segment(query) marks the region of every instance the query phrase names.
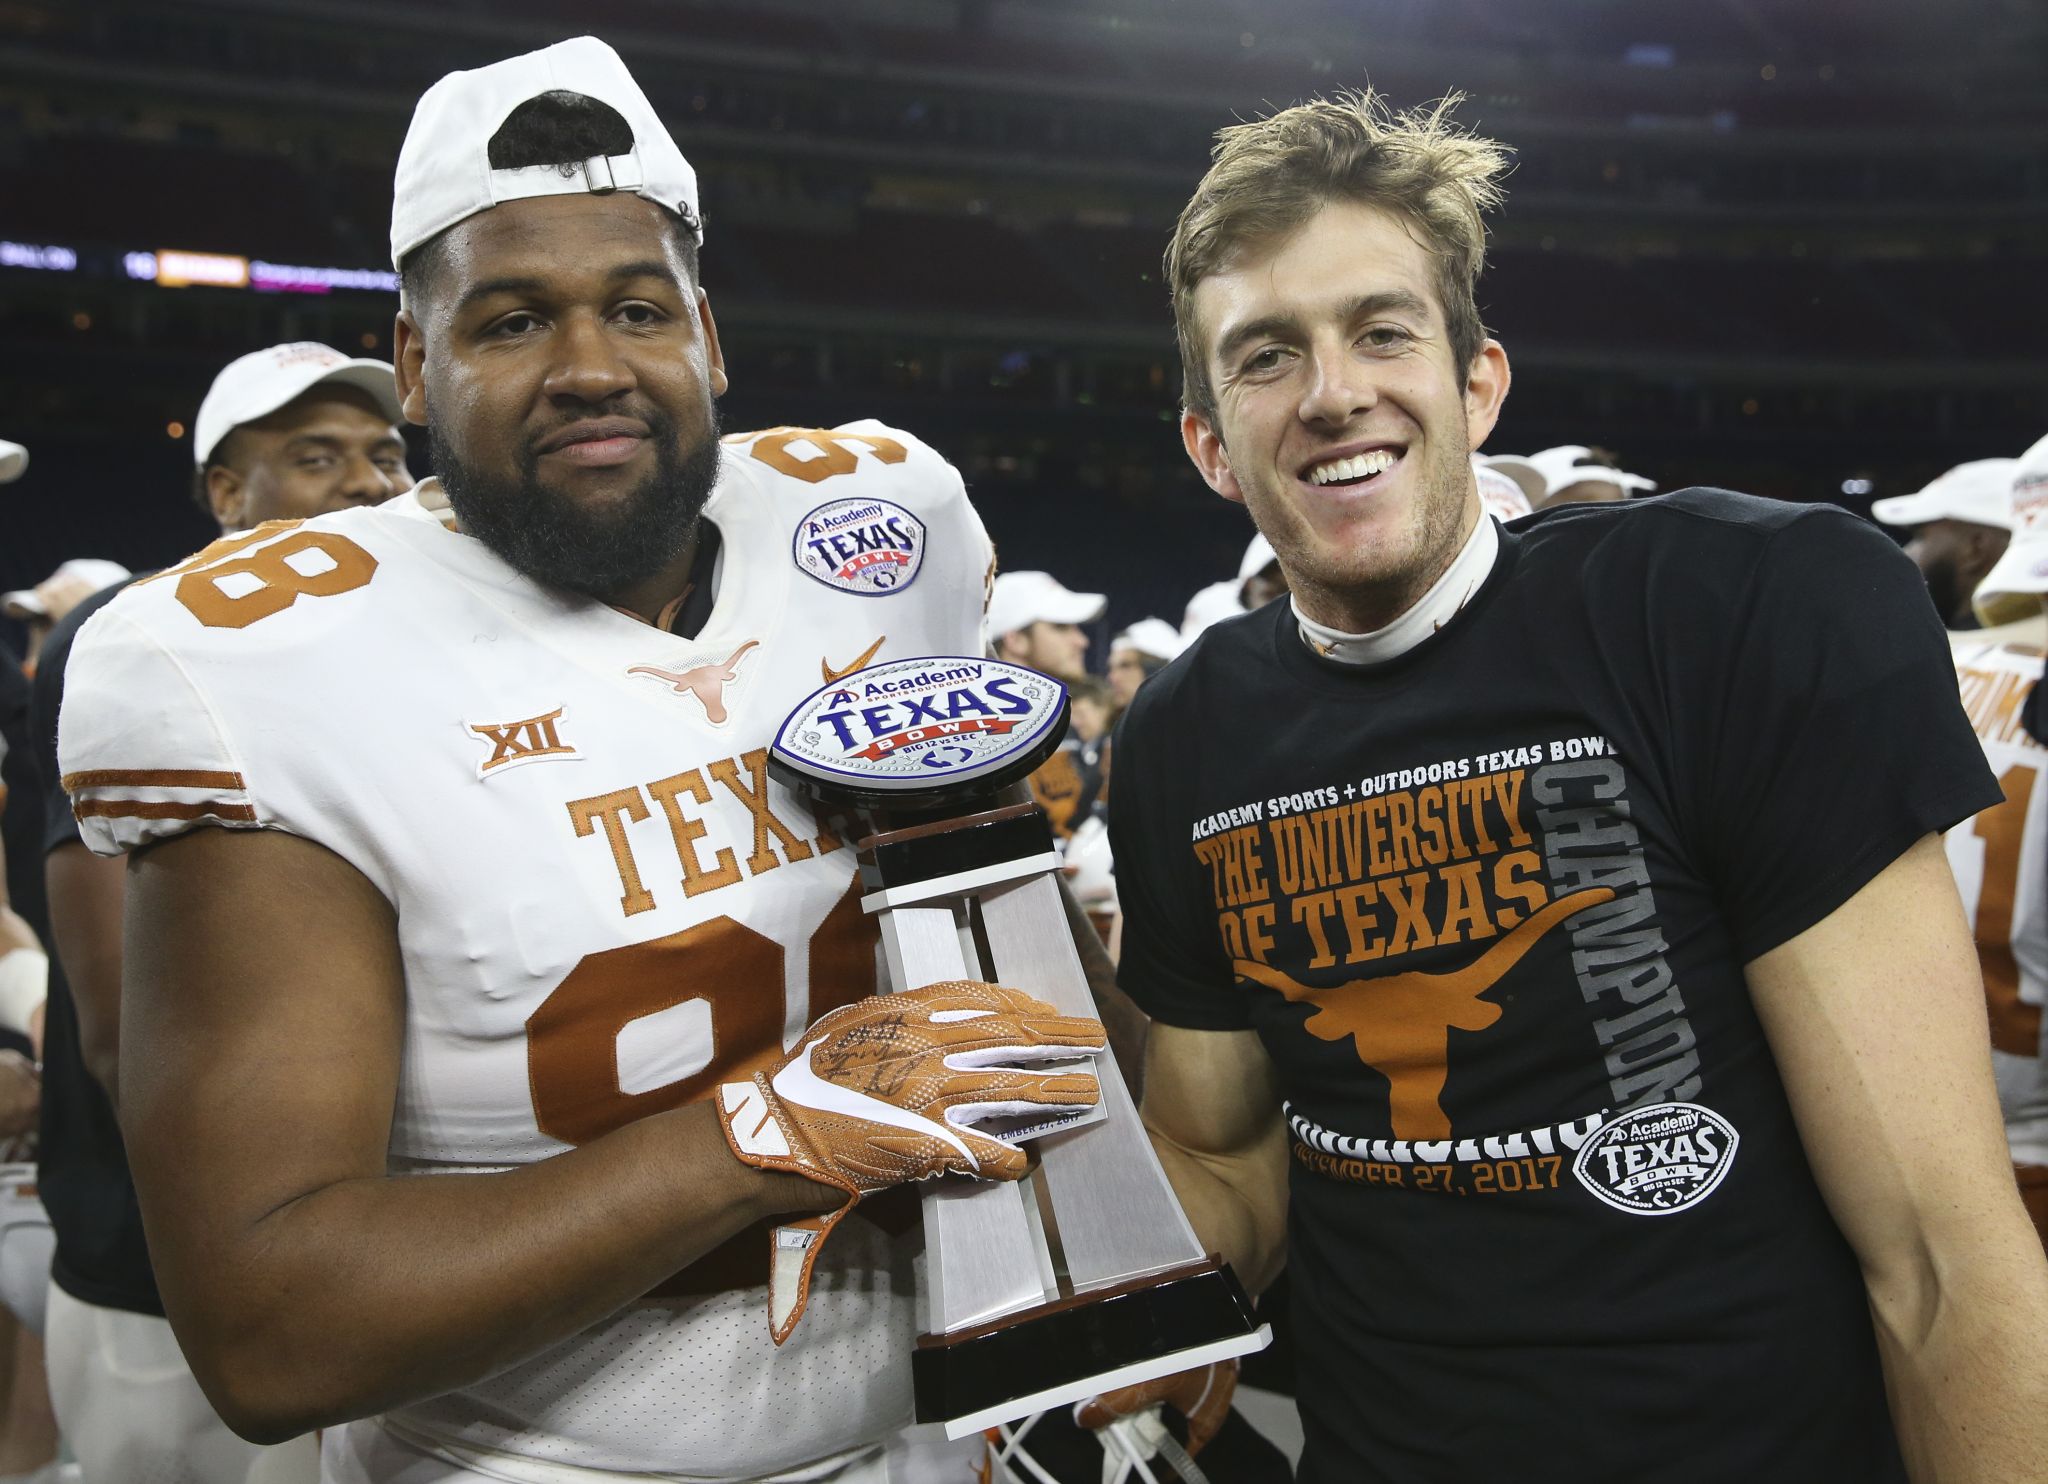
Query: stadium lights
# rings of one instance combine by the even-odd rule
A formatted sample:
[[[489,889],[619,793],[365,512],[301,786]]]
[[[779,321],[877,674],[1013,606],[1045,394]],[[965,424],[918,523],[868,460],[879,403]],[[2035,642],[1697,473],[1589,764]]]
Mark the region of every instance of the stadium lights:
[[[0,267],[8,267],[47,271],[72,272],[78,269],[78,256],[75,250],[65,246],[31,244],[0,240]]]
[[[1870,494],[1873,489],[1873,481],[1867,478],[1853,477],[1842,481],[1840,488],[1843,494],[1855,496]]]

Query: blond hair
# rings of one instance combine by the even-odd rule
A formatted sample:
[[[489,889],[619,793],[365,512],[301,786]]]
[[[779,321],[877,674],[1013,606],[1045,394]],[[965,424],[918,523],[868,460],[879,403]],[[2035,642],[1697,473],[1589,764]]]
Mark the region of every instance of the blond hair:
[[[1435,261],[1435,282],[1457,366],[1468,368],[1487,336],[1473,296],[1484,262],[1485,212],[1499,205],[1508,149],[1453,125],[1448,114],[1464,97],[1454,93],[1426,107],[1398,113],[1370,88],[1299,104],[1260,120],[1224,128],[1218,134],[1212,164],[1179,218],[1164,260],[1183,368],[1184,405],[1214,424],[1214,394],[1194,310],[1194,294],[1201,281],[1234,265],[1247,251],[1287,236],[1332,201],[1347,201],[1382,207],[1414,224]]]

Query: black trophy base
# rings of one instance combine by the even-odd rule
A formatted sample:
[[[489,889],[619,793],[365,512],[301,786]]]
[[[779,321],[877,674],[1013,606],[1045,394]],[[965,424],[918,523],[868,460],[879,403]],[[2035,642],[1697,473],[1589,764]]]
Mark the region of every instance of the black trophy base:
[[[952,1437],[1097,1393],[1265,1347],[1271,1336],[1256,1320],[1252,1304],[1228,1266],[1213,1256],[1202,1262],[1135,1280],[1129,1284],[1050,1303],[949,1335],[920,1337],[912,1358],[916,1416],[920,1423],[945,1422]]]

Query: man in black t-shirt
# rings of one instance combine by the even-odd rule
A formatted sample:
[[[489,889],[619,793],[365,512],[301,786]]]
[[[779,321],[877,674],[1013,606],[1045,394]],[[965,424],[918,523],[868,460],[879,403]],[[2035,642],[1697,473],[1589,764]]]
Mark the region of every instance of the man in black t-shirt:
[[[1508,391],[1508,365],[1472,300],[1503,152],[1429,112],[1396,118],[1371,97],[1313,103],[1228,131],[1167,255],[1186,376],[1185,444],[1209,485],[1248,508],[1278,553],[1293,599],[1218,625],[1139,694],[1119,732],[1111,827],[1125,918],[1120,983],[1152,1016],[1144,1113],[1196,1228],[1252,1279],[1289,1260],[1308,1481],[1696,1481],[1700,1484],[2042,1479],[2048,1451],[2048,1270],[2013,1191],[1987,1057],[1982,991],[1937,832],[1999,798],[1958,702],[1945,642],[1912,567],[1879,532],[1843,513],[1706,490],[1539,513],[1505,532],[1482,513],[1470,466]]]

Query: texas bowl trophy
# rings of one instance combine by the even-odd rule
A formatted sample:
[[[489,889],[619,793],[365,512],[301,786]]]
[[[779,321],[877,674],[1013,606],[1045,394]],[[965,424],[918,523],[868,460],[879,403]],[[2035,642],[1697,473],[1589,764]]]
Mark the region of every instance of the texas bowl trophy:
[[[1098,1111],[982,1131],[1034,1143],[1039,1165],[1019,1183],[935,1180],[923,1198],[928,1288],[913,1371],[919,1421],[942,1421],[953,1438],[1103,1391],[1262,1349],[1271,1340],[1230,1269],[1199,1244],[1152,1151],[1129,1092],[1107,1050],[1096,1054],[1102,1097]],[[1024,779],[1058,746],[1068,722],[1066,688],[1038,672],[986,659],[925,656],[865,669],[821,688],[789,714],[771,748],[769,769],[783,784],[813,797],[823,813],[854,817],[868,833],[859,842],[865,909],[878,917],[889,977],[896,990],[967,977],[998,982],[1045,1000],[1064,1015],[1096,1014],[1058,889],[1059,860],[1044,813],[1031,803],[997,806],[997,792]]]

